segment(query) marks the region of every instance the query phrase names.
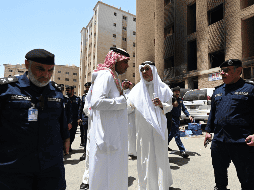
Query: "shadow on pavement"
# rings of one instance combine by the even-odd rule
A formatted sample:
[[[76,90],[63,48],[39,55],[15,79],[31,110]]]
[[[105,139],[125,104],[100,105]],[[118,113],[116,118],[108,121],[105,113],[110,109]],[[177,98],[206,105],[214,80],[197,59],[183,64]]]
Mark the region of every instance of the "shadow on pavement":
[[[169,157],[169,163],[172,163],[178,165],[178,166],[174,166],[170,166],[171,169],[175,170],[180,168],[181,167],[177,167],[180,166],[182,166],[188,163],[190,160],[189,158],[185,158],[175,157]]]
[[[186,151],[187,154],[189,154],[189,156],[193,156],[197,155],[198,156],[202,156],[198,153],[189,151]],[[170,155],[171,154],[179,155],[180,157],[180,151],[172,150],[174,151],[170,151]]]
[[[70,155],[78,153],[84,153],[84,149],[73,149],[71,153],[70,151]]]
[[[132,184],[133,186],[133,181],[137,179],[131,176],[129,177],[128,178],[128,186],[129,188]]]
[[[182,189],[178,188],[169,187],[169,190],[180,190]]]
[[[68,159],[64,161],[64,165],[71,164],[71,165],[75,165],[79,163],[81,161],[78,159],[72,160],[68,160]]]

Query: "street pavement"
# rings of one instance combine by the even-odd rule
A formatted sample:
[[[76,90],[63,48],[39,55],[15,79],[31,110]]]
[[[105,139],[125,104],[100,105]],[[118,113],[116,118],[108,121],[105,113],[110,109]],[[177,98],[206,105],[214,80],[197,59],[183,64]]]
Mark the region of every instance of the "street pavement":
[[[179,150],[173,138],[169,145],[169,147],[174,151],[169,151],[168,158],[169,156],[169,161],[173,178],[173,184],[168,190],[213,190],[215,185],[214,178],[214,174],[212,164],[210,146],[211,148],[211,143],[205,148],[203,144],[204,140],[204,136],[205,132],[203,132],[203,135],[188,137],[180,137],[187,151],[186,152],[190,155],[188,159],[185,159],[179,156]],[[67,190],[79,190],[80,185],[82,182],[82,178],[84,171],[84,167],[85,161],[80,161],[79,159],[82,155],[84,151],[84,148],[79,146],[80,144],[80,132],[79,127],[75,139],[72,146],[73,152],[69,155],[64,157],[67,159],[64,163],[66,176]],[[137,161],[129,160],[128,165],[128,190],[138,190],[138,182],[137,165]],[[229,180],[228,184],[228,189],[233,190],[240,190],[241,188],[236,172],[234,165],[231,163],[228,170],[228,176]]]

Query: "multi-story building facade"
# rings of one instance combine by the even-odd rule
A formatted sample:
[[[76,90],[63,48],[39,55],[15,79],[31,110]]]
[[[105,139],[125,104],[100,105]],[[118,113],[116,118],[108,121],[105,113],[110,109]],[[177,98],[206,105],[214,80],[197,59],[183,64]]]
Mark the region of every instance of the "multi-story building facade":
[[[65,87],[68,86],[74,86],[74,94],[77,95],[78,95],[78,91],[79,75],[79,67],[78,67],[74,65],[71,66],[67,65],[55,65],[51,80],[56,82],[58,84],[64,84]],[[25,66],[25,64],[20,65],[20,64],[15,65],[5,64],[4,63],[5,68],[4,77],[13,76],[23,75],[27,70]],[[65,89],[64,90],[64,95],[65,93]]]
[[[67,86],[74,86],[74,93],[75,95],[79,95],[78,93],[79,75],[79,67],[78,67],[74,65],[71,66],[67,65],[55,65],[54,71],[51,80],[56,82],[58,84],[64,84],[65,88]],[[64,87],[64,94],[66,94],[66,91]]]
[[[136,16],[128,12],[124,11],[119,8],[112,6],[106,4],[100,1],[98,1],[93,10],[93,16],[87,26],[81,30],[81,47],[80,70],[80,74],[79,93],[83,95],[84,85],[86,82],[90,82],[93,70],[97,68],[97,64],[103,63],[106,56],[111,47],[118,47],[126,50],[130,55],[129,67],[126,73],[120,76],[121,80],[127,79],[134,83],[135,81],[135,59],[136,37]]]
[[[223,83],[219,74],[219,65],[224,61],[230,59],[239,59],[243,61],[243,72],[242,76],[245,80],[254,78],[254,71],[253,67],[254,63],[254,38],[253,34],[254,24],[254,1],[246,0],[172,0],[137,0],[137,62],[141,62],[149,59],[156,62],[156,66],[163,81],[168,82],[172,87],[178,85],[184,88],[203,88],[214,87]],[[140,79],[136,77],[136,82]]]
[[[15,76],[23,75],[27,70],[25,66],[25,64],[19,64],[15,65],[7,64],[3,64],[5,68],[4,71],[4,77]]]

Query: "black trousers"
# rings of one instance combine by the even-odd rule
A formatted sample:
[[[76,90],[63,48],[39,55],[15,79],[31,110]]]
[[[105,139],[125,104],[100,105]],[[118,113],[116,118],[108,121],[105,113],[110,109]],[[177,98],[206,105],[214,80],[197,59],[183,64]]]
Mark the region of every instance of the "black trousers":
[[[83,121],[81,125],[80,124],[81,136],[81,143],[84,144],[84,148],[86,151],[87,137],[88,123],[88,121]]]
[[[3,190],[36,190],[65,190],[66,188],[65,173],[65,169],[63,163],[60,163],[56,165],[51,167],[44,170],[39,170],[39,165],[37,166],[32,166],[30,167],[34,167],[34,172],[30,172],[22,171],[12,172],[0,171],[0,189]]]
[[[72,144],[75,138],[75,136],[77,129],[78,124],[77,121],[73,121],[72,126],[72,127],[69,132],[70,132],[70,144]]]
[[[213,164],[215,179],[216,186],[220,189],[226,189],[226,188],[228,184],[227,167],[228,168],[231,161],[234,163],[237,173],[238,178],[241,184],[242,190],[248,190],[253,189],[254,185],[254,147],[249,147],[251,146],[246,145],[246,143],[226,143],[218,141],[213,141],[211,147],[212,164]]]

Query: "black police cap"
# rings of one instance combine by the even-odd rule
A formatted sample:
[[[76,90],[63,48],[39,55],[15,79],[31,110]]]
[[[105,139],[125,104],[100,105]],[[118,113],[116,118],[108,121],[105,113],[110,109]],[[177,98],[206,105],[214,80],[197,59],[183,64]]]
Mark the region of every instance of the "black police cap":
[[[173,92],[176,91],[180,91],[180,87],[178,86],[173,88]]]
[[[155,67],[155,63],[151,61],[146,61],[141,64],[142,65],[147,65],[145,64],[154,65]]]
[[[25,58],[28,60],[29,60],[43,64],[49,65],[53,65],[55,64],[54,57],[55,59],[55,55],[43,49],[34,49],[30,51],[26,54]]]
[[[87,86],[91,86],[91,82],[87,82],[84,86],[87,87]]]
[[[73,90],[75,88],[72,86],[66,86],[66,89],[70,89]]]
[[[233,66],[242,67],[242,63],[241,60],[237,59],[230,59],[228,60],[223,62],[220,66],[220,68],[224,67]]]
[[[117,53],[119,53],[127,57],[130,57],[130,55],[124,50],[120,48],[112,47],[109,49]]]

